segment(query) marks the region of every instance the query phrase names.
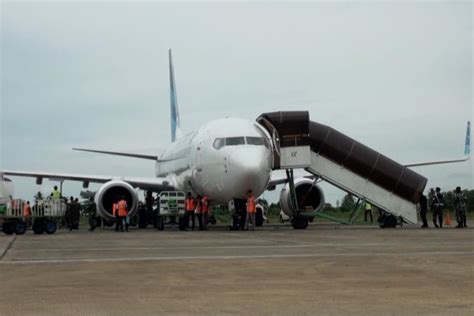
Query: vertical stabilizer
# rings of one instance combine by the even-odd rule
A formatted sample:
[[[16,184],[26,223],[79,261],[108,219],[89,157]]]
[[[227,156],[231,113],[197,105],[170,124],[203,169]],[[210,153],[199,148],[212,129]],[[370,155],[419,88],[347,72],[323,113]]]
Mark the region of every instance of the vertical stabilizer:
[[[465,140],[465,150],[464,155],[470,157],[471,155],[471,124],[469,120],[467,123],[466,137]]]
[[[169,53],[169,60],[170,82],[170,99],[171,121],[171,141],[174,142],[177,138],[181,137],[180,122],[177,98],[176,88],[174,74],[174,70],[172,60],[172,52],[170,48]]]

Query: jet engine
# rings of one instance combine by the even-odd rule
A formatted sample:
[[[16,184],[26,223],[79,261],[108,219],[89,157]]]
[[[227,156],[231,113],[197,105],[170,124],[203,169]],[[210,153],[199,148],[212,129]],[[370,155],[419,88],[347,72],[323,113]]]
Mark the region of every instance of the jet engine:
[[[307,212],[318,211],[323,208],[325,201],[323,190],[310,179],[301,178],[295,180],[295,187],[298,210],[309,211]],[[295,212],[291,206],[291,202],[290,187],[288,182],[282,190],[280,194],[280,206],[284,213],[290,216],[296,215]]]
[[[112,210],[113,205],[119,198],[123,197],[127,201],[129,216],[133,216],[137,210],[138,206],[138,197],[137,193],[133,187],[126,182],[117,180],[112,180],[102,185],[95,195],[95,202],[97,206],[97,214],[104,219],[111,221],[115,219],[113,215]]]

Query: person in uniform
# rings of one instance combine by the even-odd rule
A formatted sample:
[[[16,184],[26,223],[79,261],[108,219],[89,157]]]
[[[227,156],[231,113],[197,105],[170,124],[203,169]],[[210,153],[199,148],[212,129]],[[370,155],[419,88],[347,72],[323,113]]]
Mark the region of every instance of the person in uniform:
[[[204,195],[201,202],[202,204],[202,210],[201,208],[202,214],[202,218],[203,230],[208,230],[207,225],[208,225],[209,211],[209,198],[205,195]]]
[[[456,212],[456,219],[458,224],[455,228],[467,228],[466,207],[466,203],[467,199],[463,192],[461,191],[461,187],[457,186],[455,191],[454,194],[454,204]]]
[[[191,219],[192,225],[191,227],[193,231],[195,228],[195,215],[194,213],[196,204],[195,200],[192,195],[191,192],[188,192],[187,195],[185,202],[185,213],[186,229],[190,228],[189,222]]]
[[[30,201],[28,201],[24,203],[23,210],[23,216],[26,227],[29,227],[30,223],[31,212]]]
[[[94,200],[91,196],[89,203],[88,207],[87,205],[88,216],[88,220],[90,228],[89,231],[94,231],[96,227],[96,206],[94,202]]]
[[[199,226],[198,230],[202,230],[204,229],[203,224],[202,206],[202,197],[198,195],[196,200],[196,204],[195,213],[198,219],[198,222]]]
[[[250,230],[255,230],[256,212],[256,207],[255,198],[251,189],[247,193],[247,203],[246,207],[247,209],[247,213],[245,225],[245,230],[249,230],[249,221],[253,222],[252,223],[252,229]]]
[[[428,204],[427,197],[422,193],[421,192],[419,201],[420,209],[420,215],[423,225],[422,224],[421,228],[428,228],[427,216],[427,212]]]
[[[69,202],[66,203],[66,209],[64,217],[65,219],[66,228],[69,228],[67,229],[72,230],[72,225],[71,221],[72,211],[74,200],[74,199],[71,195]]]
[[[367,222],[368,215],[369,217],[370,215],[370,222],[373,223],[373,219],[372,206],[369,202],[365,201],[365,206],[364,221]]]
[[[438,228],[442,228],[443,224],[443,211],[445,204],[444,197],[439,187],[437,187],[431,201],[431,205],[433,212],[433,222],[435,227]]]
[[[116,230],[117,232],[120,227],[120,231],[124,232],[123,224],[125,221],[125,229],[128,233],[128,224],[126,221],[126,219],[128,215],[128,206],[126,201],[124,197],[121,197],[116,206],[117,210],[117,222],[115,231]]]
[[[51,194],[51,196],[53,200],[59,200],[61,197],[61,192],[59,191],[57,186],[54,186],[53,190]]]
[[[79,204],[78,197],[77,199],[76,197],[71,206],[71,223],[70,232],[73,229],[79,230],[79,225],[80,217],[81,205]]]

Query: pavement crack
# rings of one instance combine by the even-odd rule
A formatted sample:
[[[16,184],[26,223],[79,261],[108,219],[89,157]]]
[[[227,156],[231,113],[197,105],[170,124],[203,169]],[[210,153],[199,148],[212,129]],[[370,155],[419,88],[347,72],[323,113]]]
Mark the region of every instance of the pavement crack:
[[[6,255],[8,251],[12,246],[15,241],[16,241],[17,237],[17,235],[15,235],[9,243],[6,248],[5,248],[0,256],[0,261],[4,261],[3,260]]]

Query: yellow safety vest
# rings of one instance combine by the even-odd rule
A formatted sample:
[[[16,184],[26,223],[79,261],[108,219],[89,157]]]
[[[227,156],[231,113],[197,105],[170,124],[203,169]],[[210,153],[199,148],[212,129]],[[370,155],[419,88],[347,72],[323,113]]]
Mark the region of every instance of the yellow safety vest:
[[[59,190],[53,190],[52,195],[53,199],[59,199],[61,196],[61,194]]]

